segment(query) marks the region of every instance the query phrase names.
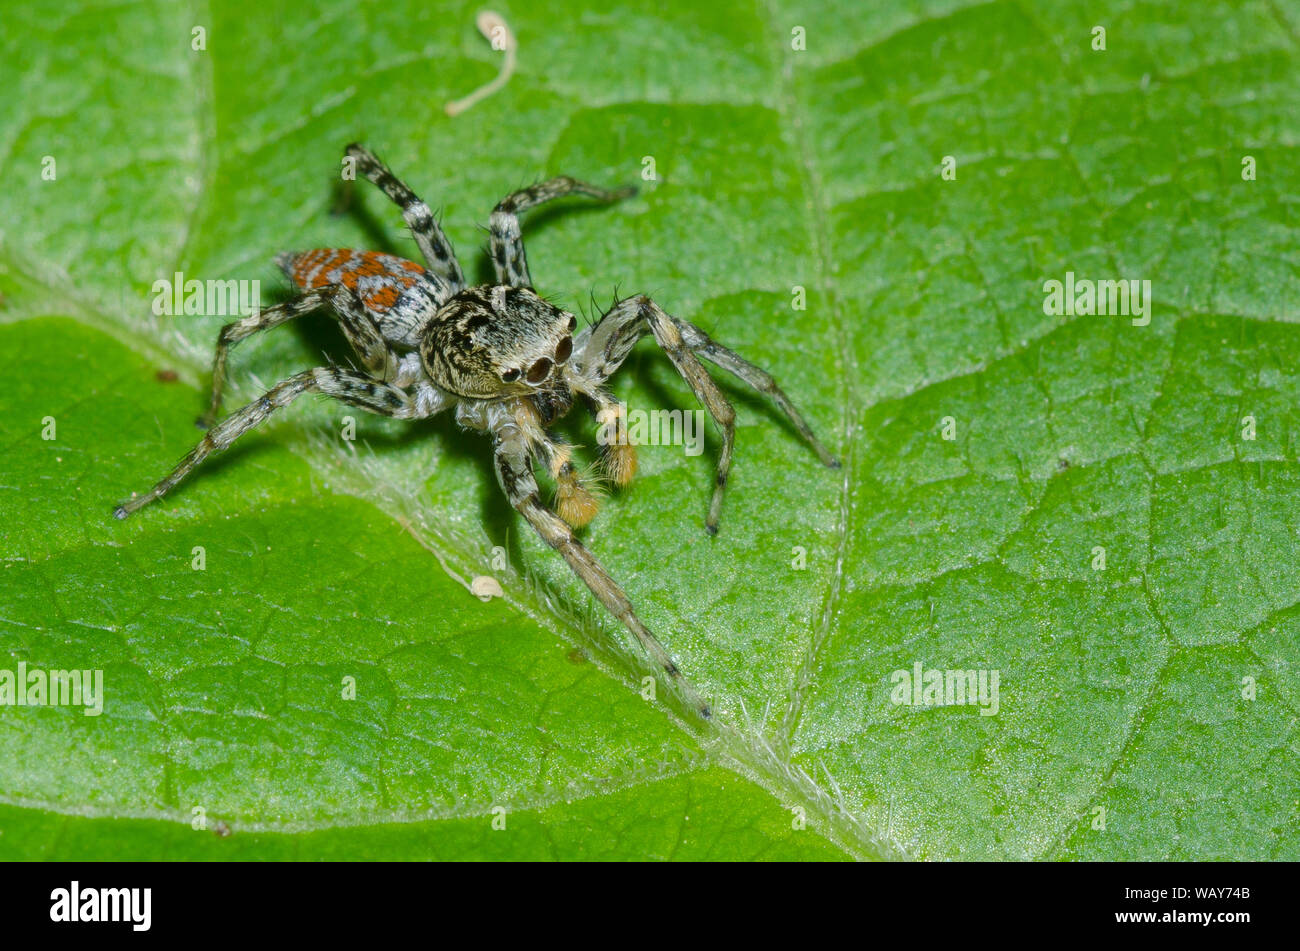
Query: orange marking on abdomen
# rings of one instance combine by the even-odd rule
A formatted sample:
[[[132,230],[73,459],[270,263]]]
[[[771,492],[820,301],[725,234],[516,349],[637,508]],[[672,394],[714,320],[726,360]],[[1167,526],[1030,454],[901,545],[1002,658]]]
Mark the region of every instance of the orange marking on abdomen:
[[[359,263],[353,269],[358,276],[377,276],[387,273],[389,269],[378,252],[368,251],[361,254]]]
[[[314,289],[333,284],[340,284],[355,292],[363,278],[379,278],[380,281],[369,281],[364,302],[375,310],[386,310],[395,305],[403,290],[413,285],[425,270],[420,265],[382,252],[369,251],[361,252],[349,249],[315,249],[301,254],[292,260],[291,279],[302,289]]]
[[[322,287],[332,282],[328,273],[346,263],[352,257],[352,252],[344,249],[316,249],[305,253],[296,260],[293,271],[293,280],[301,287],[308,289]]]
[[[371,292],[363,301],[367,308],[377,311],[387,311],[396,303],[400,296],[400,292],[396,284],[386,284]]]

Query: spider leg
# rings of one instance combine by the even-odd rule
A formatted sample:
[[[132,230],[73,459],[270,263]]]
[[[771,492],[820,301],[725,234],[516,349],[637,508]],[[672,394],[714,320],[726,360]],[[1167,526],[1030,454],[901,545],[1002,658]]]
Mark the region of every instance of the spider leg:
[[[354,143],[347,146],[344,154],[356,161],[358,170],[402,210],[403,219],[411,230],[422,254],[430,269],[451,283],[455,292],[465,288],[465,278],[453,249],[427,204],[389,170],[375,155],[361,145]]]
[[[490,218],[490,252],[498,283],[518,287],[532,287],[526,260],[518,215],[548,201],[571,194],[582,194],[604,202],[611,202],[636,194],[635,185],[609,191],[565,176],[559,176],[515,192],[498,203]]]
[[[566,373],[565,379],[573,391],[586,397],[595,418],[602,428],[598,437],[600,459],[599,465],[616,485],[623,486],[630,482],[637,469],[636,446],[631,442],[627,428],[626,407],[615,399],[605,388],[576,373]]]
[[[713,340],[701,329],[686,321],[672,317],[692,351],[732,374],[756,390],[770,398],[814,450],[823,464],[832,468],[838,468],[841,464],[825,447],[816,436],[806,421],[769,373]]]
[[[332,285],[309,291],[296,298],[224,326],[219,334],[213,361],[211,397],[208,412],[197,421],[202,428],[210,428],[216,420],[222,400],[229,348],[254,333],[271,329],[293,319],[326,306],[331,307],[337,316],[345,336],[367,370],[386,379],[396,374],[396,358],[355,293],[340,285]]]
[[[615,371],[640,336],[650,333],[718,425],[722,435],[722,448],[718,459],[715,486],[706,519],[706,530],[716,535],[724,492],[734,451],[734,409],[688,346],[676,322],[647,296],[639,295],[619,302],[603,316],[587,339],[581,342],[586,345],[579,361],[581,372],[602,382]]]
[[[838,465],[770,375],[714,341],[698,328],[665,312],[649,298],[643,295],[619,301],[594,327],[580,335],[575,342],[577,371],[596,388],[616,372],[641,336],[652,334],[701,402],[709,411],[722,430],[723,444],[717,468],[716,483],[705,526],[712,534],[716,532],[734,448],[734,410],[697,358],[702,356],[770,397],[785,414],[828,466]]]
[[[569,524],[541,502],[532,469],[528,440],[514,419],[503,412],[489,425],[494,439],[495,467],[499,484],[514,508],[520,512],[544,541],[563,556],[570,567],[604,606],[620,620],[636,638],[653,661],[663,670],[685,699],[706,719],[711,716],[710,708],[684,679],[672,657],[636,615],[629,600],[622,589],[574,534]]]
[[[303,393],[318,392],[334,397],[347,404],[395,418],[422,418],[442,409],[446,402],[420,401],[402,389],[338,367],[319,367],[296,374],[273,387],[261,397],[231,414],[209,430],[189,454],[166,476],[145,493],[123,502],[114,511],[115,518],[122,519],[170,491],[210,454],[225,449],[239,437],[266,420],[276,409],[283,408]]]

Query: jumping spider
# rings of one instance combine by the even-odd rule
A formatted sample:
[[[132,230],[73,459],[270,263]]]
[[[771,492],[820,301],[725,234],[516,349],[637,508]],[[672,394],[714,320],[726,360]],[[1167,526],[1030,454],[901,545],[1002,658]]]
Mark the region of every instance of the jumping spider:
[[[651,334],[719,426],[723,441],[705,527],[715,534],[733,453],[734,409],[701,365],[700,356],[770,397],[827,466],[838,466],[769,374],[717,343],[692,324],[669,315],[645,295],[618,301],[596,324],[575,334],[577,318],[534,293],[526,262],[518,215],[547,201],[576,193],[608,203],[631,195],[636,189],[607,190],[561,176],[513,193],[496,206],[490,220],[490,253],[497,283],[469,287],[449,242],[426,204],[369,151],[353,143],[345,151],[365,177],[399,206],[428,267],[380,252],[328,249],[279,254],[275,260],[302,295],[222,327],[216,344],[210,409],[198,422],[208,432],[174,470],[146,493],[123,502],[113,513],[120,520],[168,492],[211,453],[220,450],[304,393],[317,392],[384,416],[418,420],[452,408],[459,425],[492,435],[497,479],[510,502],[599,599],[627,627],[703,717],[710,708],[683,682],[674,660],[638,618],[624,592],[572,532],[592,519],[598,505],[571,462],[571,447],[547,431],[580,396],[612,437],[602,441],[600,465],[616,485],[626,485],[637,469],[620,406],[604,386],[642,336]],[[303,371],[279,383],[256,400],[218,422],[229,347],[252,334],[326,307],[333,311],[366,373],[328,366]],[[556,511],[542,503],[533,472],[534,459],[543,463],[557,484]]]

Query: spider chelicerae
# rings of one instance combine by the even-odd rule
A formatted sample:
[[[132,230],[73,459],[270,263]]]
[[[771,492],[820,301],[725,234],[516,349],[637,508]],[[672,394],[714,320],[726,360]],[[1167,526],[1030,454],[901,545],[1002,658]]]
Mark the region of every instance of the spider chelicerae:
[[[614,484],[626,485],[637,466],[623,410],[604,385],[643,335],[651,335],[720,427],[722,442],[705,528],[715,534],[733,454],[735,410],[699,362],[702,357],[770,397],[827,466],[839,466],[771,377],[688,322],[669,315],[645,295],[619,300],[593,325],[575,334],[578,318],[534,293],[526,261],[518,215],[547,201],[576,193],[609,203],[635,193],[634,187],[608,191],[562,175],[513,193],[498,204],[491,215],[489,249],[497,283],[467,286],[460,264],[429,207],[368,150],[354,143],[345,150],[354,167],[400,207],[428,267],[385,253],[329,248],[276,256],[276,262],[302,293],[293,299],[222,327],[216,344],[210,407],[199,422],[208,432],[174,470],[145,493],[123,502],[113,513],[120,520],[168,492],[210,454],[220,450],[304,393],[316,392],[381,415],[415,420],[453,409],[460,425],[492,437],[498,482],[511,503],[548,545],[557,550],[602,604],[622,621],[687,700],[707,719],[710,709],[684,680],[668,652],[637,617],[626,594],[573,533],[593,518],[598,503],[572,462],[572,446],[547,430],[581,397],[603,428],[598,464]],[[325,307],[333,311],[365,372],[330,366],[316,367],[289,377],[218,423],[229,347],[251,335]],[[534,460],[544,465],[556,484],[555,509],[543,504],[533,470]]]

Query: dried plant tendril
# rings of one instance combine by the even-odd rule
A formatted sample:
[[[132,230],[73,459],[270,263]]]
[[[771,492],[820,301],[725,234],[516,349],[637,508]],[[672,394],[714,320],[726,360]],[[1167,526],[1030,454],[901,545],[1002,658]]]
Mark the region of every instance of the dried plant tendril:
[[[449,116],[455,116],[465,111],[482,99],[492,94],[505,85],[514,71],[516,63],[517,41],[501,15],[493,11],[485,10],[477,14],[476,23],[479,30],[489,42],[494,50],[503,51],[505,55],[500,72],[493,80],[464,97],[447,103],[444,109]]]

